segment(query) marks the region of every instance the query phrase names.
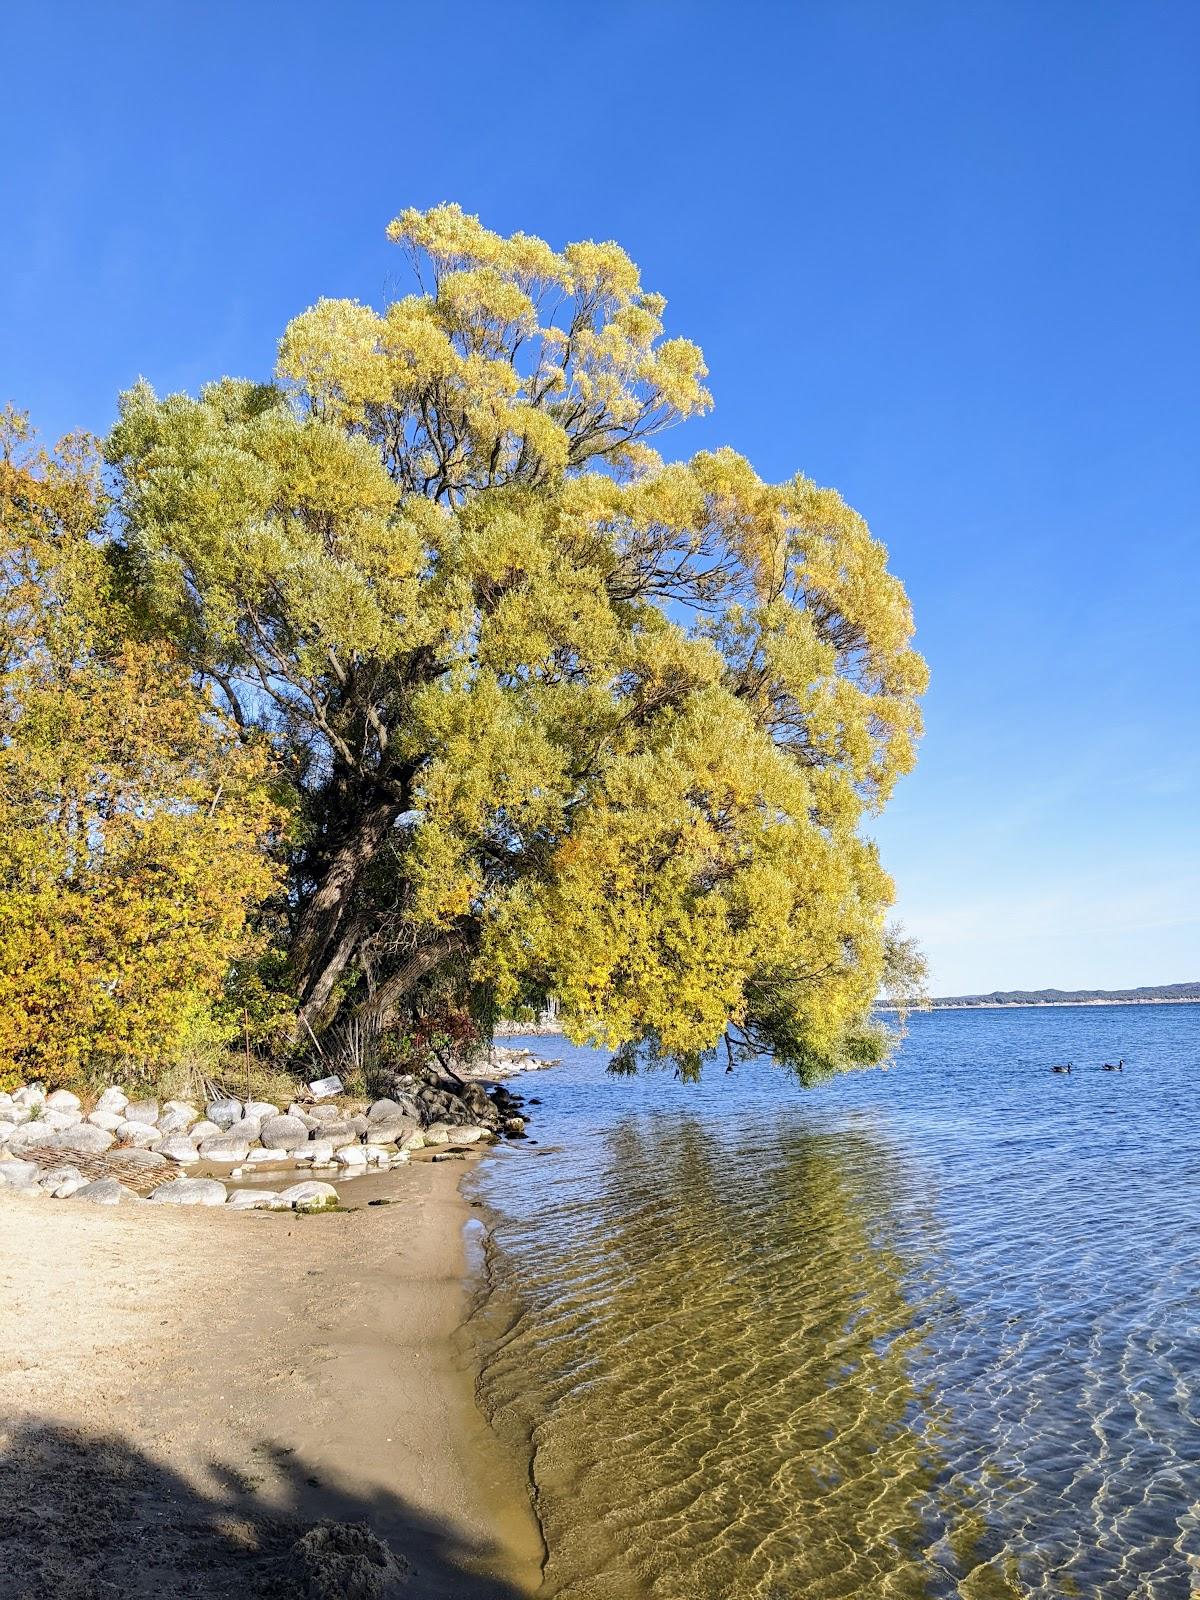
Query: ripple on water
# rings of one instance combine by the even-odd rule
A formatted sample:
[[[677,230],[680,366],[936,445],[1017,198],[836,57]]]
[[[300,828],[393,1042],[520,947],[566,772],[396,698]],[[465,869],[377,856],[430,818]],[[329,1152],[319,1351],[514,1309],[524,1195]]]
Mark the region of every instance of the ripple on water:
[[[1191,1114],[1200,1008],[946,1014],[917,1018],[897,1071],[861,1075],[804,1095],[763,1067],[692,1090],[664,1079],[630,1085],[605,1078],[599,1058],[582,1051],[539,1083],[538,1137],[556,1146],[549,1160],[514,1151],[482,1167],[475,1182],[496,1216],[488,1267],[493,1287],[476,1317],[481,1400],[499,1432],[527,1449],[548,1551],[546,1594],[569,1600],[803,1600],[812,1597],[1184,1597],[1200,1561],[1200,1326],[1195,1228],[1200,1210],[1200,1133]],[[1134,1066],[1123,1076],[1048,1077],[1045,1062],[1119,1049]]]

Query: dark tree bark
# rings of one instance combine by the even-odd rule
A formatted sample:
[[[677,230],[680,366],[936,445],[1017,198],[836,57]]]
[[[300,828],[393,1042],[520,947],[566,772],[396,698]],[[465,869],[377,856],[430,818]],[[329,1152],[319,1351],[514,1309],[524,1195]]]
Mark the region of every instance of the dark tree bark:
[[[402,800],[389,797],[371,800],[354,820],[343,828],[341,841],[328,855],[313,864],[315,886],[300,912],[294,931],[289,962],[302,1017],[313,1027],[327,1005],[337,982],[353,958],[367,929],[356,907],[356,893],[364,875],[383,848],[396,821],[406,808]]]
[[[452,956],[461,946],[461,942],[454,934],[444,934],[433,939],[429,944],[419,948],[380,986],[367,1007],[381,1028],[385,1028],[395,1019],[403,1000],[419,982]]]

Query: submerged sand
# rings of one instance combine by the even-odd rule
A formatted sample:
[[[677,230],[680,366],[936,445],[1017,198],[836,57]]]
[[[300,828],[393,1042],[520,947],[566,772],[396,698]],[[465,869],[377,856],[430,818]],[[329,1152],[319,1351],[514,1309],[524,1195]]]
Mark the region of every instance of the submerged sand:
[[[284,1555],[300,1532],[321,1519],[366,1523],[416,1569],[403,1591],[413,1599],[516,1600],[536,1589],[542,1548],[518,1465],[503,1453],[476,1410],[456,1337],[466,1309],[462,1228],[471,1211],[456,1189],[462,1167],[417,1163],[385,1178],[361,1180],[346,1198],[354,1210],[317,1216],[147,1206],[94,1207],[80,1201],[0,1200],[0,1600],[135,1600],[168,1594],[226,1600],[295,1593],[282,1579]]]

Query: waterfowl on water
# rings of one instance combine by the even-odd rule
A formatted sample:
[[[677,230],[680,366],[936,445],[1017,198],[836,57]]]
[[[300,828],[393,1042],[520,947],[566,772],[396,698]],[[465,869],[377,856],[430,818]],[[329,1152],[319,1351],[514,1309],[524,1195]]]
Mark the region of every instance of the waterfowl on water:
[[[1116,1064],[1108,1063],[1103,1063],[1103,1070],[1107,1072],[1118,1072],[1123,1071],[1123,1057]]]
[[[1051,1067],[1051,1071],[1056,1074],[1070,1073],[1072,1070],[1072,1063],[1056,1064]]]

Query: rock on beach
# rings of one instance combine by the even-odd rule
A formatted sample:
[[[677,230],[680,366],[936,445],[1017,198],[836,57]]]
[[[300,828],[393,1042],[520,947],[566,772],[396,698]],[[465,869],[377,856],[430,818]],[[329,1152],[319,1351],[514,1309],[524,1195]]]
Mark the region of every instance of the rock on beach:
[[[218,1206],[225,1204],[227,1192],[224,1184],[213,1179],[177,1177],[156,1187],[149,1196],[150,1201],[164,1204]]]
[[[116,1178],[105,1178],[84,1184],[73,1191],[71,1198],[96,1204],[115,1205],[138,1200],[139,1196],[134,1190],[122,1184]]]
[[[299,1118],[288,1115],[274,1115],[263,1121],[259,1134],[260,1141],[264,1148],[276,1150],[289,1150],[301,1147],[307,1142],[309,1129]]]

